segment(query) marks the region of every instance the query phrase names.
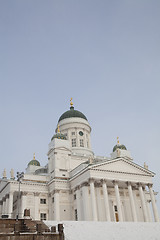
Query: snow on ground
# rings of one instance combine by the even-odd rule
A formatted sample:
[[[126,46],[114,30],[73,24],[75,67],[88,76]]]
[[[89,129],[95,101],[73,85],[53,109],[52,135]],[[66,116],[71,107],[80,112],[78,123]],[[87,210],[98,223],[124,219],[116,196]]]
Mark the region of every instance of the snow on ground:
[[[140,222],[136,223],[132,222],[123,222],[119,223],[113,222],[99,222],[77,221],[64,221],[60,222],[52,221],[45,221],[46,225],[50,226],[55,226],[59,223],[63,223],[64,227],[65,240],[160,240],[160,223],[144,223]]]

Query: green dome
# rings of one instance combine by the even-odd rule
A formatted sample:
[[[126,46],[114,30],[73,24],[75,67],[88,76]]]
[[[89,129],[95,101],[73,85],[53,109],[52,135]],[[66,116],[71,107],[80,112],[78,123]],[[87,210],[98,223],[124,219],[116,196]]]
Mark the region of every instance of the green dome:
[[[40,164],[38,160],[34,159],[32,160],[28,163],[28,167],[29,165],[40,166]]]
[[[51,142],[54,138],[66,140],[66,136],[59,132],[55,134],[51,139]]]
[[[114,146],[113,151],[114,153],[118,147],[118,149],[127,150],[126,146],[125,148],[125,145],[121,144],[118,144]]]
[[[82,118],[86,120],[87,120],[86,116],[84,114],[77,110],[74,110],[74,107],[72,106],[69,108],[71,109],[62,114],[58,121],[59,122],[64,119],[69,118],[75,117],[78,118]]]

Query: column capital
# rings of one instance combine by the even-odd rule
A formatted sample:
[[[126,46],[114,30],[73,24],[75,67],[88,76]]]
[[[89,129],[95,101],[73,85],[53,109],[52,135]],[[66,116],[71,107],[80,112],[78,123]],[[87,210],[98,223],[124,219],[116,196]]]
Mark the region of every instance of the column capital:
[[[21,192],[21,196],[26,196],[28,193],[29,192],[23,191]]]
[[[107,180],[106,179],[102,179],[99,181],[103,184],[106,184],[107,182]]]
[[[126,184],[128,186],[132,186],[132,183],[129,181],[127,181]]]
[[[89,180],[89,183],[95,183],[95,179],[93,178],[89,178],[88,182]]]
[[[144,185],[140,182],[138,182],[137,185],[138,187],[142,187]]]
[[[80,187],[82,186],[79,185],[75,187],[75,191],[80,190]]]
[[[153,187],[153,184],[150,183],[148,184],[147,185],[149,189]]]
[[[39,196],[41,194],[38,192],[34,192],[34,196]]]
[[[117,180],[113,180],[112,182],[114,186],[117,185],[118,185],[118,181]]]

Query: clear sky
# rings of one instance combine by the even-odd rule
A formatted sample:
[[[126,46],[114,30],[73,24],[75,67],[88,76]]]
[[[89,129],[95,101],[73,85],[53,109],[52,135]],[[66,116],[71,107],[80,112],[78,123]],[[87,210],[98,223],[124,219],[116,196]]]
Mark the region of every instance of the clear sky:
[[[1,159],[0,174],[6,167],[8,178],[11,167],[16,171],[24,171],[28,163],[33,157],[33,152],[42,165],[47,164],[47,156],[48,144],[55,131],[58,119],[62,113],[69,109],[69,101],[72,96],[75,109],[82,111],[87,117],[92,128],[92,145],[95,155],[109,156],[116,142],[116,137],[119,136],[120,140],[130,150],[135,162],[140,165],[146,162],[150,170],[156,173],[154,181],[154,189],[160,192],[160,53],[160,0],[148,0],[78,0],[0,0],[0,116],[0,153]],[[157,195],[160,210],[160,195]]]

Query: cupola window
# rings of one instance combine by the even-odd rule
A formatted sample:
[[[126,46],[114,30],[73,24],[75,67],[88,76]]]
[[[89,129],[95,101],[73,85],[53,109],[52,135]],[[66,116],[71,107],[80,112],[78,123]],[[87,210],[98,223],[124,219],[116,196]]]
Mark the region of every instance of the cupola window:
[[[73,138],[72,141],[72,147],[76,147],[76,138]]]
[[[83,139],[80,139],[80,147],[84,147],[84,143]]]

